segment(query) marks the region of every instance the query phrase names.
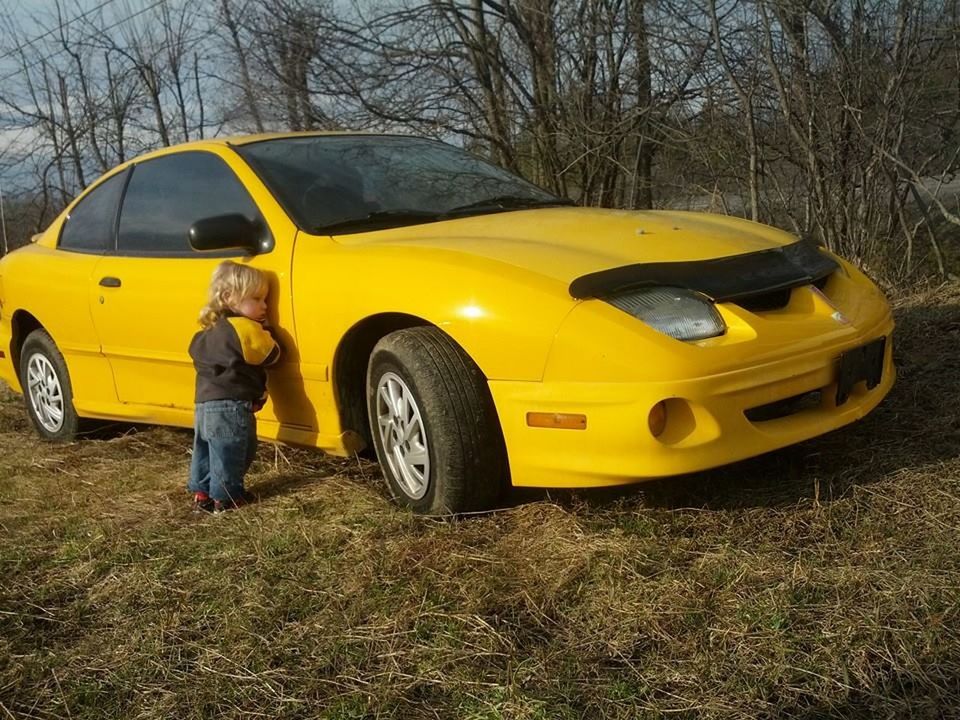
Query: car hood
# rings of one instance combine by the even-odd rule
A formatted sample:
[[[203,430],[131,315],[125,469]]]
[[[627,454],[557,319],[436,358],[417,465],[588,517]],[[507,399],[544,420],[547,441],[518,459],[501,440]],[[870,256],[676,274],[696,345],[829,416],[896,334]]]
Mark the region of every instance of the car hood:
[[[695,261],[736,255],[781,247],[797,241],[794,236],[774,228],[732,217],[693,212],[633,211],[562,207],[507,212],[335,237],[343,245],[417,247],[448,250],[497,261],[553,278],[566,284],[583,275],[630,264]]]

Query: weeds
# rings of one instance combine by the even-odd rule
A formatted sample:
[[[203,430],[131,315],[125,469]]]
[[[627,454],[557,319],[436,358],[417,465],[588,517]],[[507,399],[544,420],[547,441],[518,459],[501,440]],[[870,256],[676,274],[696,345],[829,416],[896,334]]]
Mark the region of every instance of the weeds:
[[[248,484],[264,498],[256,505],[222,517],[193,516],[184,492],[189,432],[121,426],[69,445],[44,445],[28,431],[18,396],[0,393],[0,718],[203,718],[447,718],[492,719],[712,717],[956,717],[960,701],[960,429],[956,385],[960,372],[960,290],[949,286],[906,299],[897,306],[898,384],[883,406],[861,423],[802,445],[721,469],[617,492],[520,494],[501,512],[452,523],[415,517],[389,503],[376,466],[302,450],[262,448]]]

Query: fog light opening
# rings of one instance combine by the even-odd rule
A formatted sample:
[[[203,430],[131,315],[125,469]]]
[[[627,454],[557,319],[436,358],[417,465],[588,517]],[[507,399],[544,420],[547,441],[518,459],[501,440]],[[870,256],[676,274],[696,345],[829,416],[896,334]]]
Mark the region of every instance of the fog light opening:
[[[666,427],[667,415],[666,404],[663,400],[653,406],[648,415],[648,426],[651,433],[654,437],[658,437],[662,434]]]

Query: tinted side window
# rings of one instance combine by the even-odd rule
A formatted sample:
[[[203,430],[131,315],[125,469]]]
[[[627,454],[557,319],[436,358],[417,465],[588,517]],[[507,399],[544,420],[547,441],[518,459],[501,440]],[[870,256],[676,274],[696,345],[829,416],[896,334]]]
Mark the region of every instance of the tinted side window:
[[[125,195],[119,223],[118,248],[121,254],[194,254],[188,239],[188,229],[197,220],[218,215],[239,213],[251,220],[259,220],[260,214],[248,193],[224,161],[212,154],[201,152],[186,152],[150,160],[136,165]]]
[[[127,172],[121,172],[97,186],[72,209],[62,229],[59,243],[59,247],[63,249],[94,253],[102,253],[113,249],[116,215]]]

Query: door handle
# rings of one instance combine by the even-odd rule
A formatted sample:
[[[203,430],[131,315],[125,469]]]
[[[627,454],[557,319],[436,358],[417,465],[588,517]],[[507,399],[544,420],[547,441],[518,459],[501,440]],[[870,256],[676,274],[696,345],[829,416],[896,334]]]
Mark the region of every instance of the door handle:
[[[114,277],[108,276],[103,278],[99,281],[99,285],[103,287],[110,287],[114,288],[121,287],[121,279]]]

